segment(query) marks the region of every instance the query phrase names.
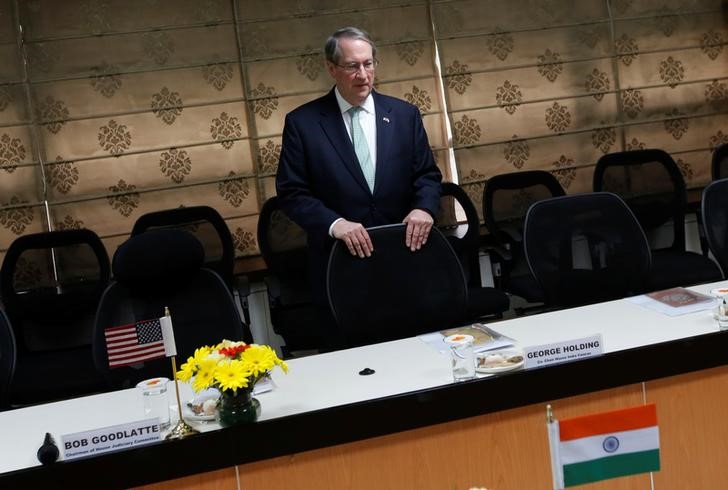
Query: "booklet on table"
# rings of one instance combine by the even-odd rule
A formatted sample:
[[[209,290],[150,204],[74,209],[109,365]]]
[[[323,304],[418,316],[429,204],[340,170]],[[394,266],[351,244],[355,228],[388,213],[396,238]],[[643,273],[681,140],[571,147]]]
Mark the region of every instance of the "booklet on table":
[[[655,310],[669,316],[676,316],[699,311],[711,309],[715,304],[715,298],[680,287],[644,294],[626,299],[635,304]]]
[[[475,323],[474,324],[421,335],[419,337],[422,341],[441,352],[445,352],[449,350],[449,346],[445,344],[444,339],[448,336],[455,334],[465,334],[474,336],[474,351],[479,352],[511,346],[515,344],[515,340],[499,333],[483,324]]]

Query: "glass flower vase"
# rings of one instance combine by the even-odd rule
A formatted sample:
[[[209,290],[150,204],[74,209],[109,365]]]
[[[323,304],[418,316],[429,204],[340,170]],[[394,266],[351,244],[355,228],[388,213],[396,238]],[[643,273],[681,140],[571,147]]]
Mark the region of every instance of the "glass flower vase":
[[[217,421],[223,427],[228,427],[236,425],[255,422],[258,418],[260,414],[260,404],[258,400],[253,397],[250,390],[238,390],[237,392],[227,391],[223,391],[220,397],[217,413]]]

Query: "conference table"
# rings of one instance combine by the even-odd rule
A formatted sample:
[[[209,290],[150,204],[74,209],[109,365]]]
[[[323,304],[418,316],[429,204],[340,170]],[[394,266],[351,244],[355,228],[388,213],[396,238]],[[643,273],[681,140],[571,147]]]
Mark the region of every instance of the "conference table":
[[[490,490],[552,488],[544,408],[550,403],[557,419],[655,401],[661,433],[662,471],[595,484],[593,488],[722,488],[728,480],[728,466],[721,461],[728,452],[728,425],[721,416],[728,401],[728,335],[720,331],[710,309],[672,317],[627,299],[493,322],[488,327],[515,340],[517,349],[551,344],[602,334],[603,354],[576,361],[494,375],[480,375],[472,381],[453,383],[449,357],[416,337],[290,360],[288,375],[274,370],[275,390],[257,395],[263,409],[258,423],[222,429],[214,422],[192,424],[203,433],[182,440],[162,441],[146,446],[41,466],[35,455],[47,431],[59,441],[62,435],[143,419],[143,405],[140,390],[131,389],[0,412],[0,488],[42,488],[46,486],[85,488],[129,488],[159,482],[149,488],[323,489],[328,488],[455,488],[486,487]],[[688,288],[703,293],[728,285],[725,281]],[[183,383],[180,393],[183,401],[192,398],[192,390]],[[369,375],[360,374],[366,367],[375,372]]]

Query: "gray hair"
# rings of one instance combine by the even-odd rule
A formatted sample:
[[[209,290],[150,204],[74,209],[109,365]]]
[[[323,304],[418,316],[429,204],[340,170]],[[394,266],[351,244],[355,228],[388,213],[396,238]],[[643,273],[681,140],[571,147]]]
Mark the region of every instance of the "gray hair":
[[[346,27],[337,30],[327,39],[324,50],[326,60],[338,65],[338,63],[341,57],[341,52],[339,46],[339,40],[345,38],[359,40],[366,42],[372,47],[372,56],[376,59],[377,48],[367,32],[355,27]]]

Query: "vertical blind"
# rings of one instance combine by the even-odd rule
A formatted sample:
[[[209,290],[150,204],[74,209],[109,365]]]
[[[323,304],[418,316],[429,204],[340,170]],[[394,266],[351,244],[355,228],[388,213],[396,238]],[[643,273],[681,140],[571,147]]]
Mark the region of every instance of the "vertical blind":
[[[594,163],[604,153],[639,147],[662,147],[676,158],[691,188],[708,183],[710,150],[728,139],[728,76],[726,8],[720,0],[645,0],[456,0],[352,2],[348,0],[291,0],[268,2],[245,0],[0,0],[0,153],[0,259],[15,236],[50,229],[89,227],[100,235],[112,254],[141,214],[155,210],[203,204],[216,208],[227,219],[239,256],[258,254],[255,233],[258,213],[265,199],[275,194],[274,181],[285,114],[302,103],[327,92],[333,86],[320,53],[327,34],[349,24],[369,30],[378,45],[380,62],[375,83],[378,91],[411,101],[420,108],[437,161],[447,178],[463,183],[478,208],[484,183],[492,174],[537,168],[553,171],[569,192],[589,191]],[[458,175],[449,175],[453,153]]]

